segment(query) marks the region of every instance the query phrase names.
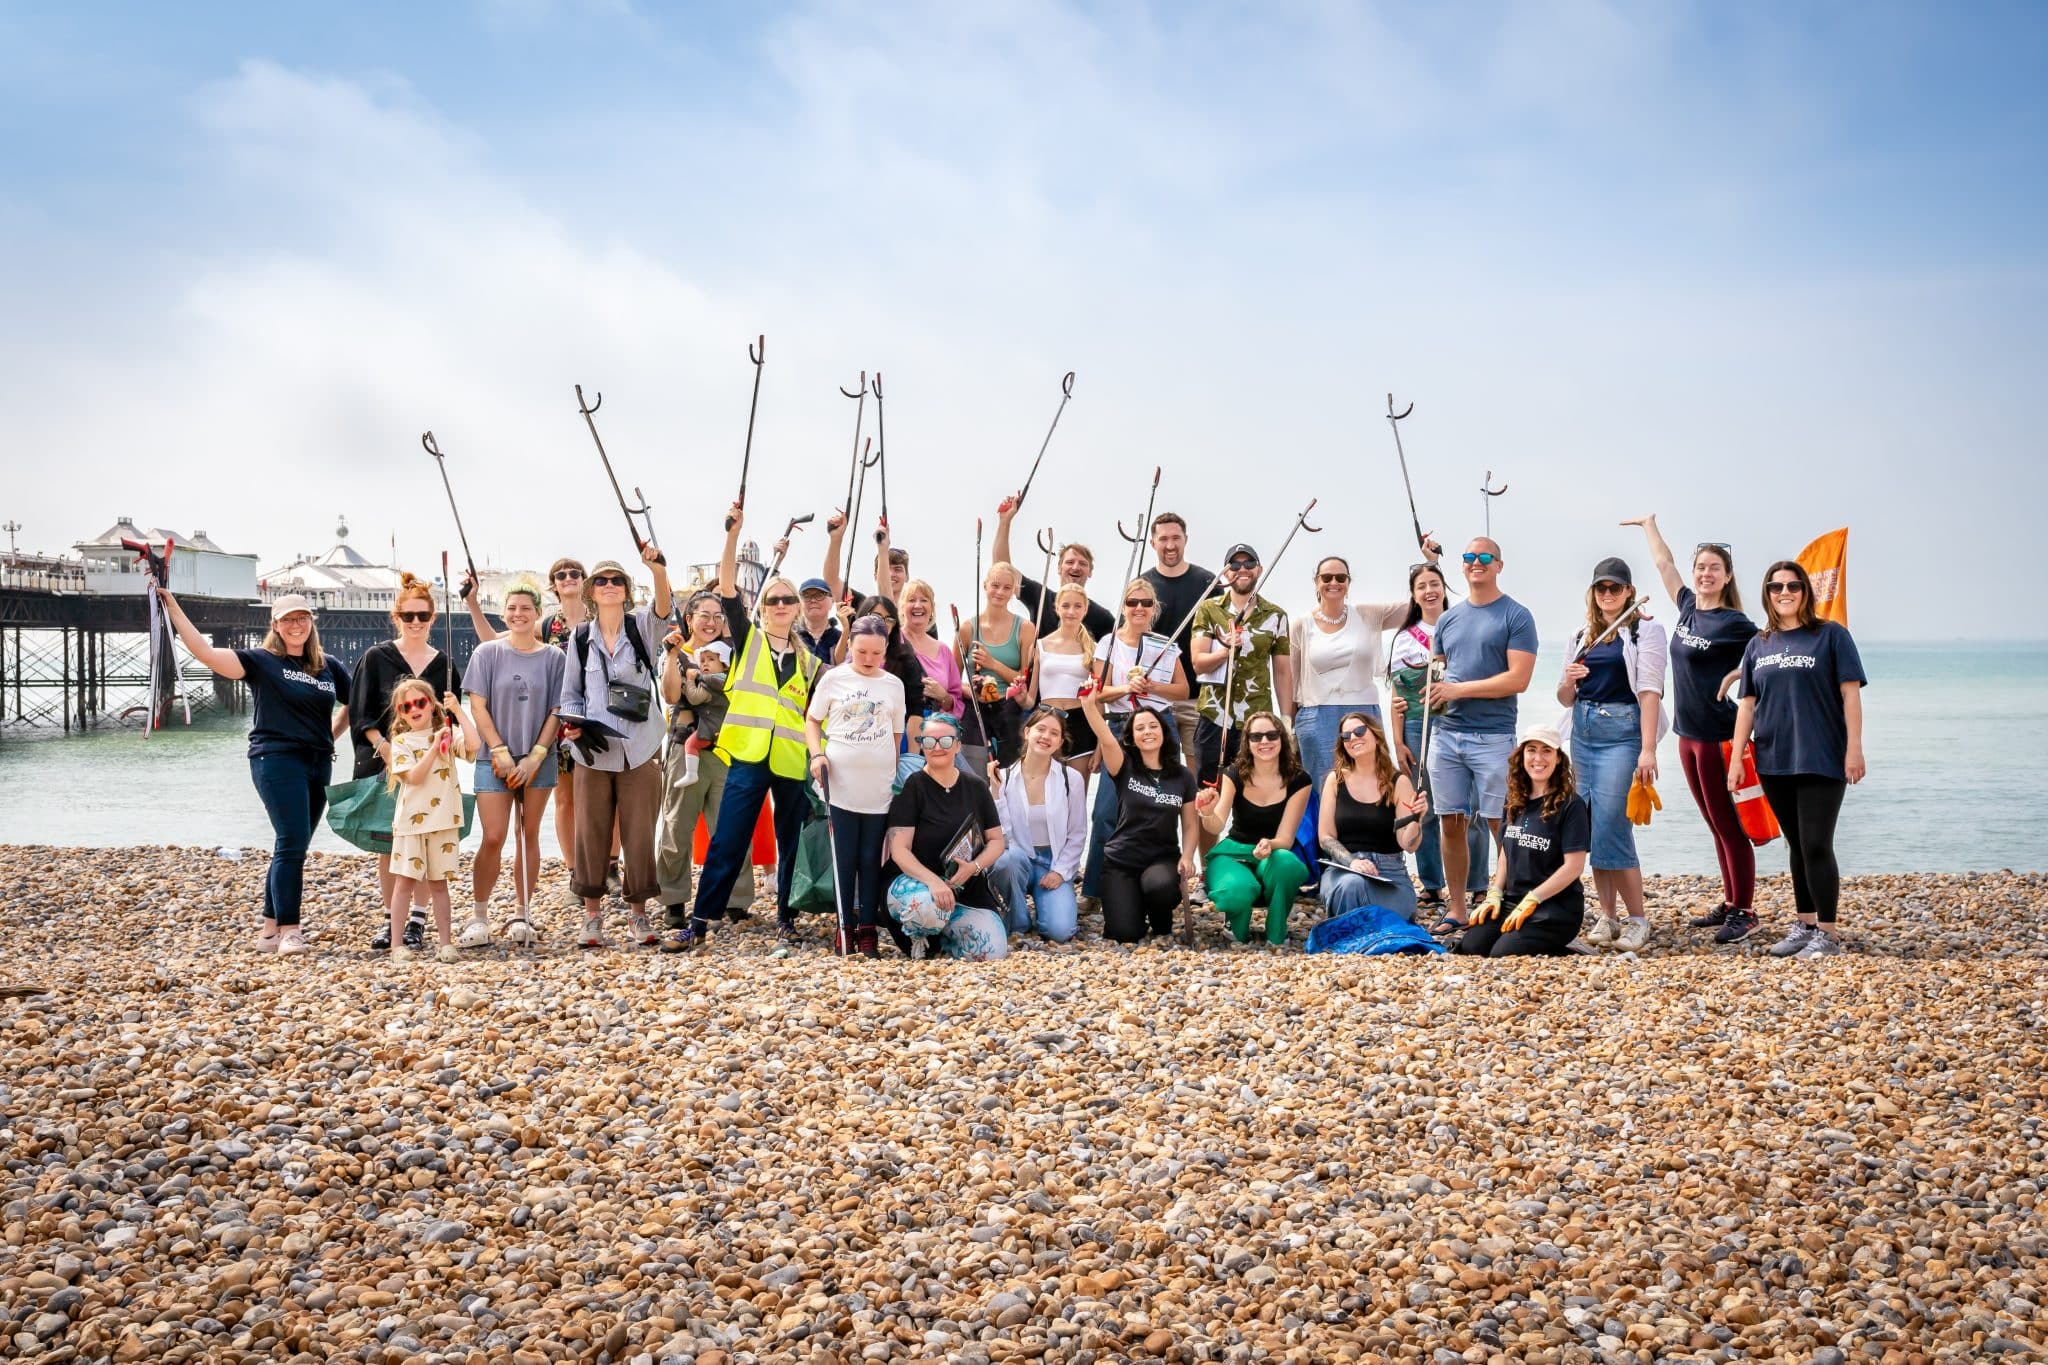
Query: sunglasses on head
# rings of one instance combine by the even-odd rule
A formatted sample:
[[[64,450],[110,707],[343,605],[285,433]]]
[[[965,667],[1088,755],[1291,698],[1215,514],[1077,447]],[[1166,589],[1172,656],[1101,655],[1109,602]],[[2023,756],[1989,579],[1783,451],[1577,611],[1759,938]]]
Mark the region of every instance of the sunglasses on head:
[[[1317,579],[1319,583],[1328,584],[1347,584],[1350,580],[1350,574],[1341,573],[1317,573]]]
[[[578,569],[563,569],[554,573],[552,577],[555,582],[580,581],[585,577],[584,572]]]
[[[1485,566],[1494,564],[1497,560],[1496,556],[1489,552],[1465,552],[1462,556],[1462,561],[1467,565],[1476,565]]]
[[[782,594],[763,596],[760,600],[761,605],[770,607],[777,606],[789,606],[796,605],[799,599],[796,595]]]
[[[433,620],[435,613],[431,610],[405,610],[396,613],[401,621],[415,623],[429,622]]]
[[[426,698],[413,698],[400,703],[400,709],[407,711],[429,708],[432,704],[431,700]]]
[[[592,587],[626,587],[628,581],[625,577],[611,574],[599,574],[588,579]]]
[[[1257,732],[1248,732],[1246,737],[1249,742],[1254,744],[1271,743],[1279,742],[1283,735],[1278,731],[1268,730]]]
[[[1372,730],[1363,726],[1354,726],[1340,731],[1341,738],[1346,742],[1368,737],[1374,734]]]
[[[1767,592],[1778,595],[1790,595],[1802,593],[1804,589],[1803,585],[1796,580],[1784,581],[1767,582],[1766,587]]]
[[[1145,609],[1149,610],[1156,609],[1157,603],[1154,599],[1134,598],[1126,598],[1123,605],[1128,609]]]
[[[1724,542],[1700,542],[1695,547],[1695,554],[1702,550],[1715,550],[1727,554],[1732,554],[1732,545]]]
[[[941,751],[951,751],[958,743],[958,736],[951,734],[941,735],[920,735],[918,742],[920,749],[928,752],[936,750]]]

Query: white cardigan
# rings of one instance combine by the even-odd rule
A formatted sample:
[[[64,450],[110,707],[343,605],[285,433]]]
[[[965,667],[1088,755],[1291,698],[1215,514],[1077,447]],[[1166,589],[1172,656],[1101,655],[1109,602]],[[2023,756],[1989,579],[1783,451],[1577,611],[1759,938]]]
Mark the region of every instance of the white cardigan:
[[[1405,600],[1395,603],[1357,605],[1348,608],[1349,626],[1358,642],[1348,667],[1342,673],[1326,678],[1313,672],[1308,652],[1313,639],[1323,634],[1316,625],[1312,614],[1294,619],[1289,632],[1296,706],[1378,706],[1381,702],[1379,680],[1382,675],[1382,633],[1399,627],[1406,618],[1410,603]]]
[[[1089,825],[1089,813],[1085,781],[1063,763],[1054,760],[1045,783],[1045,807],[1048,825],[1055,841],[1052,868],[1069,883],[1079,879]],[[1006,848],[1030,850],[1035,847],[1030,835],[1028,795],[1018,764],[1002,771],[1001,792],[997,799]]]
[[[1664,697],[1668,664],[1668,632],[1662,624],[1649,620],[1638,620],[1634,630],[1624,627],[1619,633],[1630,690],[1638,699],[1646,691]],[[1566,654],[1566,666],[1577,659],[1586,639],[1586,629],[1582,626],[1574,634]],[[1559,723],[1560,736],[1569,748],[1574,707],[1566,707]],[[1671,707],[1659,706],[1657,739],[1661,741],[1671,728]]]

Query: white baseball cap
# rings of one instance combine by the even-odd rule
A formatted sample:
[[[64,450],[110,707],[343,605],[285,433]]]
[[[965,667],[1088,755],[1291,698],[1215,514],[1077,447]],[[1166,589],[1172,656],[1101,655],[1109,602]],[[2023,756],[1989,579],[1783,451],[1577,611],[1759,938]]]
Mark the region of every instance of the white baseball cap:
[[[1553,725],[1537,723],[1524,726],[1517,740],[1517,749],[1531,742],[1541,743],[1555,750],[1562,751],[1564,747],[1559,730]]]
[[[285,594],[272,600],[270,607],[270,618],[273,624],[290,614],[302,612],[312,615],[315,610],[309,599],[301,594]]]

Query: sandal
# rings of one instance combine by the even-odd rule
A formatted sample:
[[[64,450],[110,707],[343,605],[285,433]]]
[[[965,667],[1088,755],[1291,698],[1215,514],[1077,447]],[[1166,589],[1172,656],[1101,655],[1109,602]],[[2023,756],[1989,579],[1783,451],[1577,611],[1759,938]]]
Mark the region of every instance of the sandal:
[[[1446,914],[1433,925],[1429,931],[1433,937],[1446,937],[1458,934],[1470,926],[1466,923],[1458,921]]]

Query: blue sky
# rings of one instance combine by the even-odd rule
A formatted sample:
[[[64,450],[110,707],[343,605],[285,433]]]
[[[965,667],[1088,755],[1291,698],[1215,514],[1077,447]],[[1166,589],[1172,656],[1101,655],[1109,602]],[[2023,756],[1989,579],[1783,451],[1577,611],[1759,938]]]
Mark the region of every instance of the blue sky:
[[[1424,521],[1457,540],[1476,530],[1483,471],[1511,484],[1495,511],[1513,590],[1560,636],[1597,557],[1647,558],[1618,518],[1656,508],[1672,541],[1733,540],[1744,579],[1829,526],[1851,524],[1856,627],[1877,639],[2048,634],[2040,600],[1957,599],[1935,564],[2031,544],[2045,477],[2029,400],[2048,357],[2042,241],[2048,12],[2029,5],[697,6],[507,0],[463,5],[9,6],[0,10],[0,271],[6,515],[26,523],[25,545],[63,545],[126,512],[278,559],[325,543],[336,515],[422,567],[451,537],[417,433],[439,432],[479,551],[506,563],[615,552],[617,516],[573,406],[573,382],[606,392],[606,440],[682,558],[705,557],[736,476],[753,334],[769,334],[752,510],[763,526],[843,491],[850,407],[832,391],[865,367],[889,373],[892,511],[942,596],[968,602],[972,514],[1021,478],[1069,367],[1081,376],[1028,515],[1122,563],[1112,522],[1137,513],[1154,463],[1205,564],[1233,539],[1269,546],[1309,495],[1370,596],[1398,591],[1407,517],[1382,413],[1388,389],[1418,405],[1406,429]],[[1305,601],[1306,553],[1274,595]]]

